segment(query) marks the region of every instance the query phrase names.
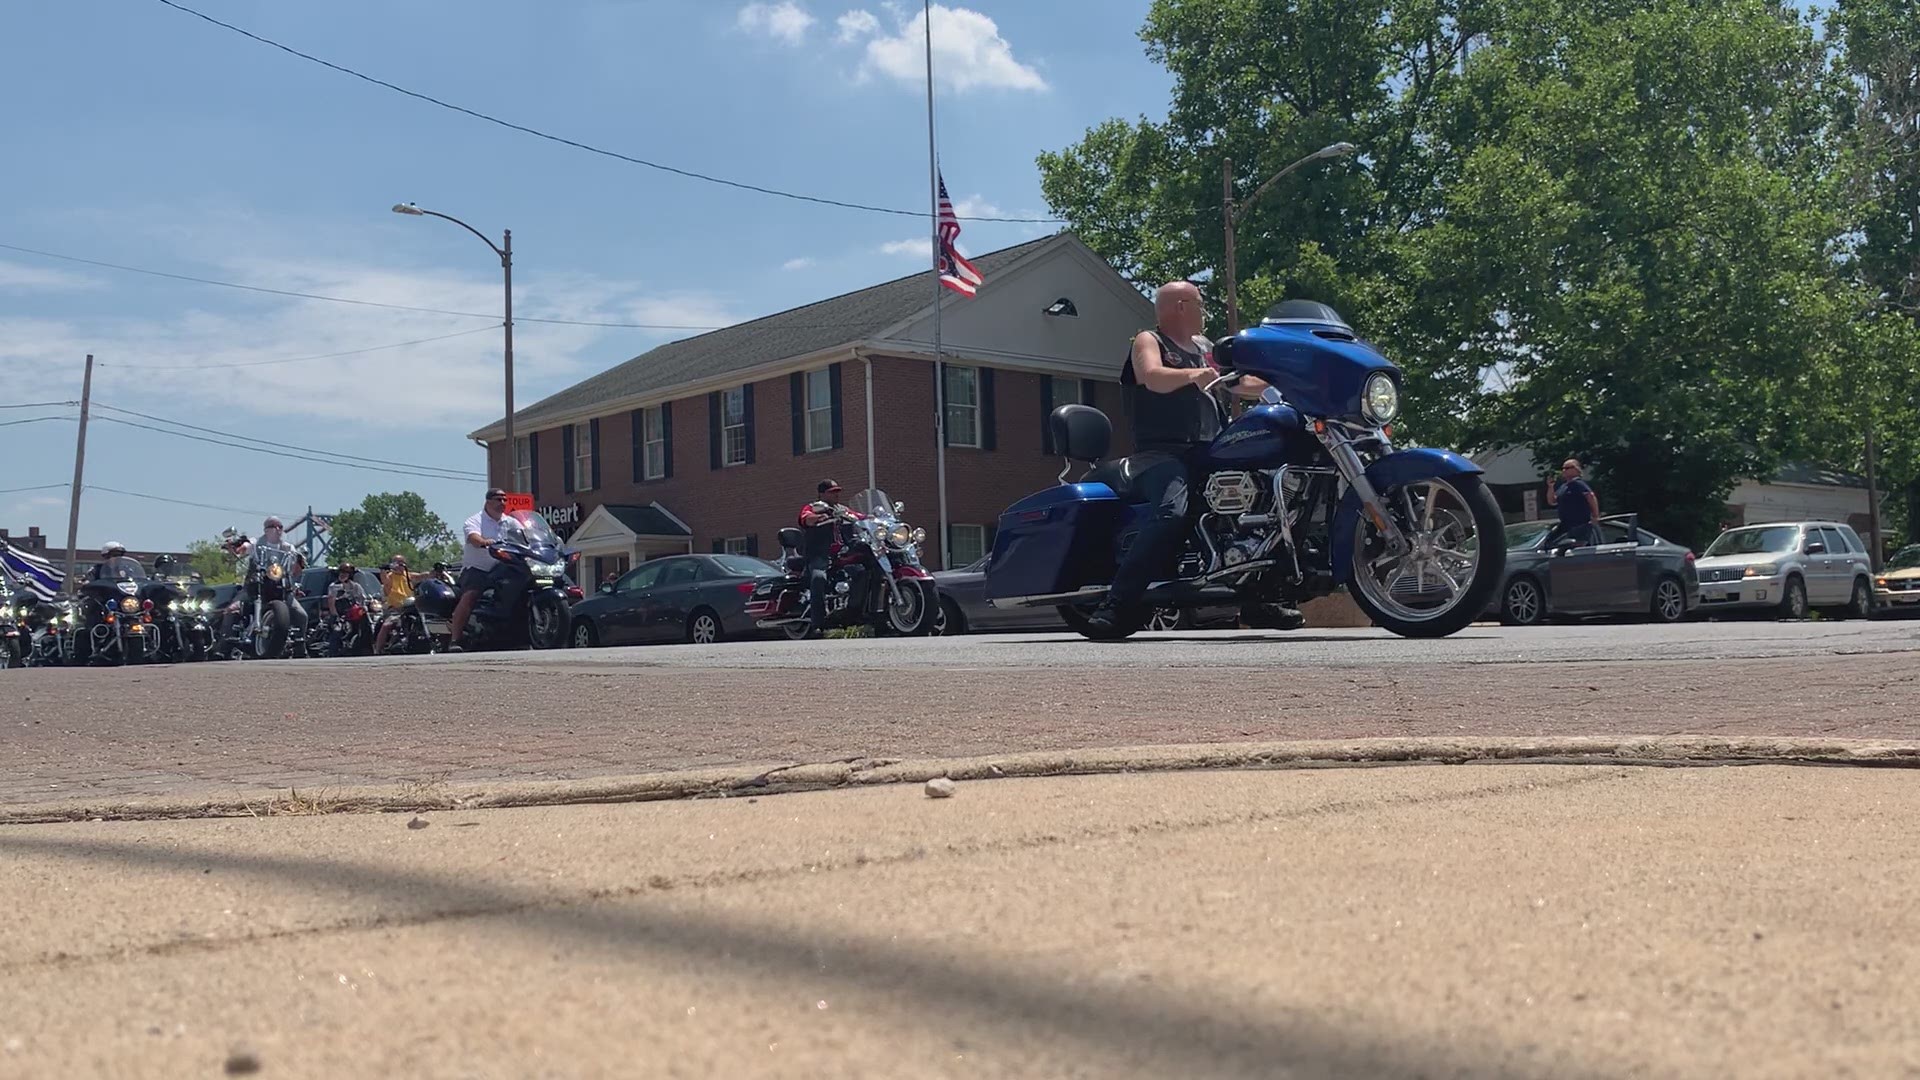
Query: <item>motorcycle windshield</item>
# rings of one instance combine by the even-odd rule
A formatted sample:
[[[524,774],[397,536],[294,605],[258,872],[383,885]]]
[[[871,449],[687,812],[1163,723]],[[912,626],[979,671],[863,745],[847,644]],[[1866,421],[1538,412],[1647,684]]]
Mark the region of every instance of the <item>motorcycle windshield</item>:
[[[894,503],[884,491],[877,489],[869,489],[858,493],[849,505],[854,511],[883,522],[891,522],[895,520]]]
[[[559,540],[544,517],[533,511],[517,511],[502,518],[499,538],[502,543],[514,544],[528,548],[559,547]]]
[[[293,568],[295,553],[291,548],[256,544],[251,557],[260,574],[270,579],[290,582],[293,575]]]

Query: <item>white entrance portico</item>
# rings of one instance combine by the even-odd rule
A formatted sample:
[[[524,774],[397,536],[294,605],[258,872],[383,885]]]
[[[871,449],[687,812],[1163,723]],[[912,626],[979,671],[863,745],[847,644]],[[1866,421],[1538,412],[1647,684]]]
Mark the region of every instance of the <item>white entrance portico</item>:
[[[656,501],[643,506],[621,505],[601,505],[591,512],[567,541],[567,546],[581,553],[589,585],[652,558],[692,552],[692,531],[687,524]]]

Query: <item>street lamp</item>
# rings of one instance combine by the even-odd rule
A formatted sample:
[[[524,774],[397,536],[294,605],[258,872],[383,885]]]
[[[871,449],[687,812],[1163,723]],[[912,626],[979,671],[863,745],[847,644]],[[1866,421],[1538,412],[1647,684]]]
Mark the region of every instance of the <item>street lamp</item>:
[[[497,245],[485,235],[463,221],[446,214],[420,208],[410,202],[392,206],[393,213],[411,216],[430,216],[444,219],[462,227],[486,243],[499,259],[504,275],[504,313],[505,440],[507,447],[507,473],[510,483],[517,470],[517,447],[514,434],[513,339],[511,230],[503,230],[503,242]]]
[[[1233,172],[1231,158],[1225,162],[1223,184],[1223,217],[1225,233],[1225,274],[1229,332],[1236,333],[1240,329],[1237,299],[1236,230],[1240,222],[1237,212],[1256,202],[1279,180],[1304,165],[1314,161],[1350,155],[1358,149],[1353,143],[1339,142],[1322,148],[1290,164],[1265,181],[1237,207],[1233,192]]]

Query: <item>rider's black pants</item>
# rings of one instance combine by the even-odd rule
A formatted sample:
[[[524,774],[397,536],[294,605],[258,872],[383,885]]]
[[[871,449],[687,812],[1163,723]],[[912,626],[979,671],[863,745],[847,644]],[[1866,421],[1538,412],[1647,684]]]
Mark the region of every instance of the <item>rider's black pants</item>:
[[[1110,603],[1117,608],[1137,604],[1153,581],[1172,579],[1182,548],[1202,502],[1191,491],[1203,473],[1191,463],[1193,452],[1148,452],[1134,455],[1131,460],[1137,464],[1144,458],[1156,458],[1142,471],[1136,471],[1132,487],[1135,499],[1152,507],[1149,519],[1142,525],[1115,574],[1110,593]]]
[[[809,599],[808,614],[816,627],[824,623],[829,585],[827,573],[828,560],[827,556],[814,556],[807,559],[807,571],[809,586]]]

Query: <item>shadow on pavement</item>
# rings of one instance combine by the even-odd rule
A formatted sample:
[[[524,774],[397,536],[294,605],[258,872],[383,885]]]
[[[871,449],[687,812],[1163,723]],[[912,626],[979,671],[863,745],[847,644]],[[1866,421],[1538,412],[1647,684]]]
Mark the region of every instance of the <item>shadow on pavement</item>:
[[[810,933],[710,911],[665,910],[659,905],[607,902],[671,896],[647,885],[560,899],[371,864],[194,850],[172,850],[120,842],[44,838],[16,833],[0,837],[0,851],[199,873],[214,868],[389,901],[429,905],[433,911],[397,916],[370,915],[263,936],[212,941],[163,941],[112,952],[112,958],[222,952],[311,934],[417,926],[455,920],[510,918],[544,932],[586,939],[597,949],[616,949],[641,962],[650,954],[676,954],[711,968],[732,968],[742,977],[774,975],[831,980],[911,1003],[930,1018],[963,1014],[980,1025],[1018,1025],[1037,1035],[1074,1039],[1086,1047],[1088,1074],[1099,1075],[1103,1059],[1140,1074],[1146,1062],[1160,1063],[1149,1074],[1190,1077],[1356,1076],[1404,1080],[1445,1076],[1578,1078],[1602,1074],[1572,1069],[1563,1061],[1537,1073],[1505,1061],[1465,1057],[1459,1045],[1395,1038],[1390,1031],[1342,1029],[1305,1015],[1254,1016],[1241,1002],[1181,996],[1137,983],[1126,990],[1041,976],[967,956],[946,955],[880,930],[865,936]],[[0,964],[0,972],[38,966],[39,960]],[[55,964],[85,963],[69,956]]]

